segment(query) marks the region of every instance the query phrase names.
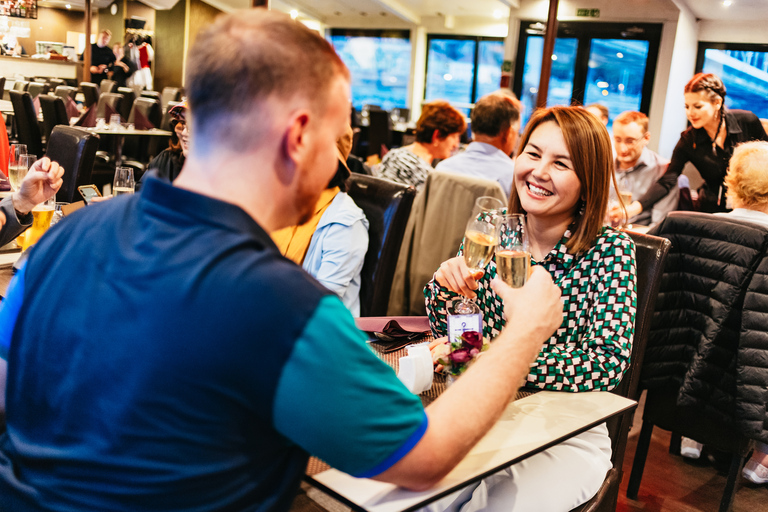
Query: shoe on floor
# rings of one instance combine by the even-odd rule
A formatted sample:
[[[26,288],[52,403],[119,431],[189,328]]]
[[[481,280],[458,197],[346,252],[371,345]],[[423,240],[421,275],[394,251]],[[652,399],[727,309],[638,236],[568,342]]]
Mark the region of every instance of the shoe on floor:
[[[742,475],[751,482],[757,484],[763,484],[768,483],[768,468],[750,459],[742,470]]]
[[[703,444],[697,442],[690,438],[682,437],[681,444],[680,455],[687,458],[692,459],[699,459],[701,455]]]

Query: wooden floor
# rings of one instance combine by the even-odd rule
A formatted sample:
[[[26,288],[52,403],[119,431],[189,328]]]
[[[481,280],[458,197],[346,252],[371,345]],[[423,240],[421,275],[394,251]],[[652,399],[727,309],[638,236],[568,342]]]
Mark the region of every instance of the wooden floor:
[[[624,472],[617,508],[617,512],[674,512],[717,511],[726,481],[726,475],[719,473],[708,462],[693,462],[676,455],[669,454],[670,433],[655,427],[637,500],[626,499],[626,489],[641,424],[640,417],[643,411],[639,410],[630,436],[623,468]],[[768,485],[755,486],[740,478],[738,490],[734,501],[733,512],[753,512],[768,511]]]

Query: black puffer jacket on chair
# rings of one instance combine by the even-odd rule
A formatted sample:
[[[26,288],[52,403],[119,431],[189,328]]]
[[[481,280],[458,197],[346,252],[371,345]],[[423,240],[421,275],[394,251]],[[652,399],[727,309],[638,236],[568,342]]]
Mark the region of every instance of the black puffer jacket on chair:
[[[768,319],[768,227],[730,219],[726,216],[674,211],[651,232],[670,239],[672,247],[666,261],[641,375],[641,386],[650,389],[664,389],[677,392],[677,408],[688,410],[752,439],[768,442]]]

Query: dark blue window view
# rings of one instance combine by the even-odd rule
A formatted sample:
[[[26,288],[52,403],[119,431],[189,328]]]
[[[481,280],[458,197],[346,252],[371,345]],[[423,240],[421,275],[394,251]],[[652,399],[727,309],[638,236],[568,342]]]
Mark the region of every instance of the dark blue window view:
[[[570,105],[573,92],[573,82],[578,43],[576,38],[556,38],[547,99],[547,106],[560,105]],[[525,126],[535,107],[540,79],[544,40],[542,36],[528,36],[527,41],[522,82],[523,86],[520,99],[523,105],[523,110],[521,124]]]
[[[408,104],[408,86],[410,78],[411,56],[411,45],[408,37],[389,37],[385,35],[369,36],[331,34],[330,41],[350,71],[352,79],[351,85],[353,106],[359,111],[364,104],[378,105],[386,111],[395,108],[406,108]]]
[[[504,54],[504,45],[502,40],[484,40],[476,38],[435,38],[429,40],[426,83],[425,90],[425,100],[445,99],[465,113],[469,113],[468,105],[474,103],[478,98],[499,88],[501,79],[501,70]]]
[[[584,105],[595,103],[601,103],[609,109],[610,117],[609,127],[612,126],[613,118],[622,112],[629,110],[639,111],[641,105],[646,64],[649,50],[649,42],[642,40],[604,39],[592,39],[591,43],[584,101]]]
[[[713,49],[705,49],[704,57],[703,72],[717,74],[726,86],[727,93],[725,102],[727,107],[752,111],[756,115],[761,118],[768,118],[768,52]]]

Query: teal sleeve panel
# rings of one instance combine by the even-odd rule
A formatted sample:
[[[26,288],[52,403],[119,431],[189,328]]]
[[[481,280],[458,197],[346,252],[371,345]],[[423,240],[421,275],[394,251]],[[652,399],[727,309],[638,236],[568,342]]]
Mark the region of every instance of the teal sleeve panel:
[[[378,358],[365,343],[366,336],[356,328],[352,316],[336,296],[329,295],[322,299],[303,332],[281,374],[274,401],[274,422],[277,430],[310,453],[338,469],[356,476],[375,476],[392,466],[417,444],[426,430],[428,421],[419,398],[402,385],[392,368]]]

